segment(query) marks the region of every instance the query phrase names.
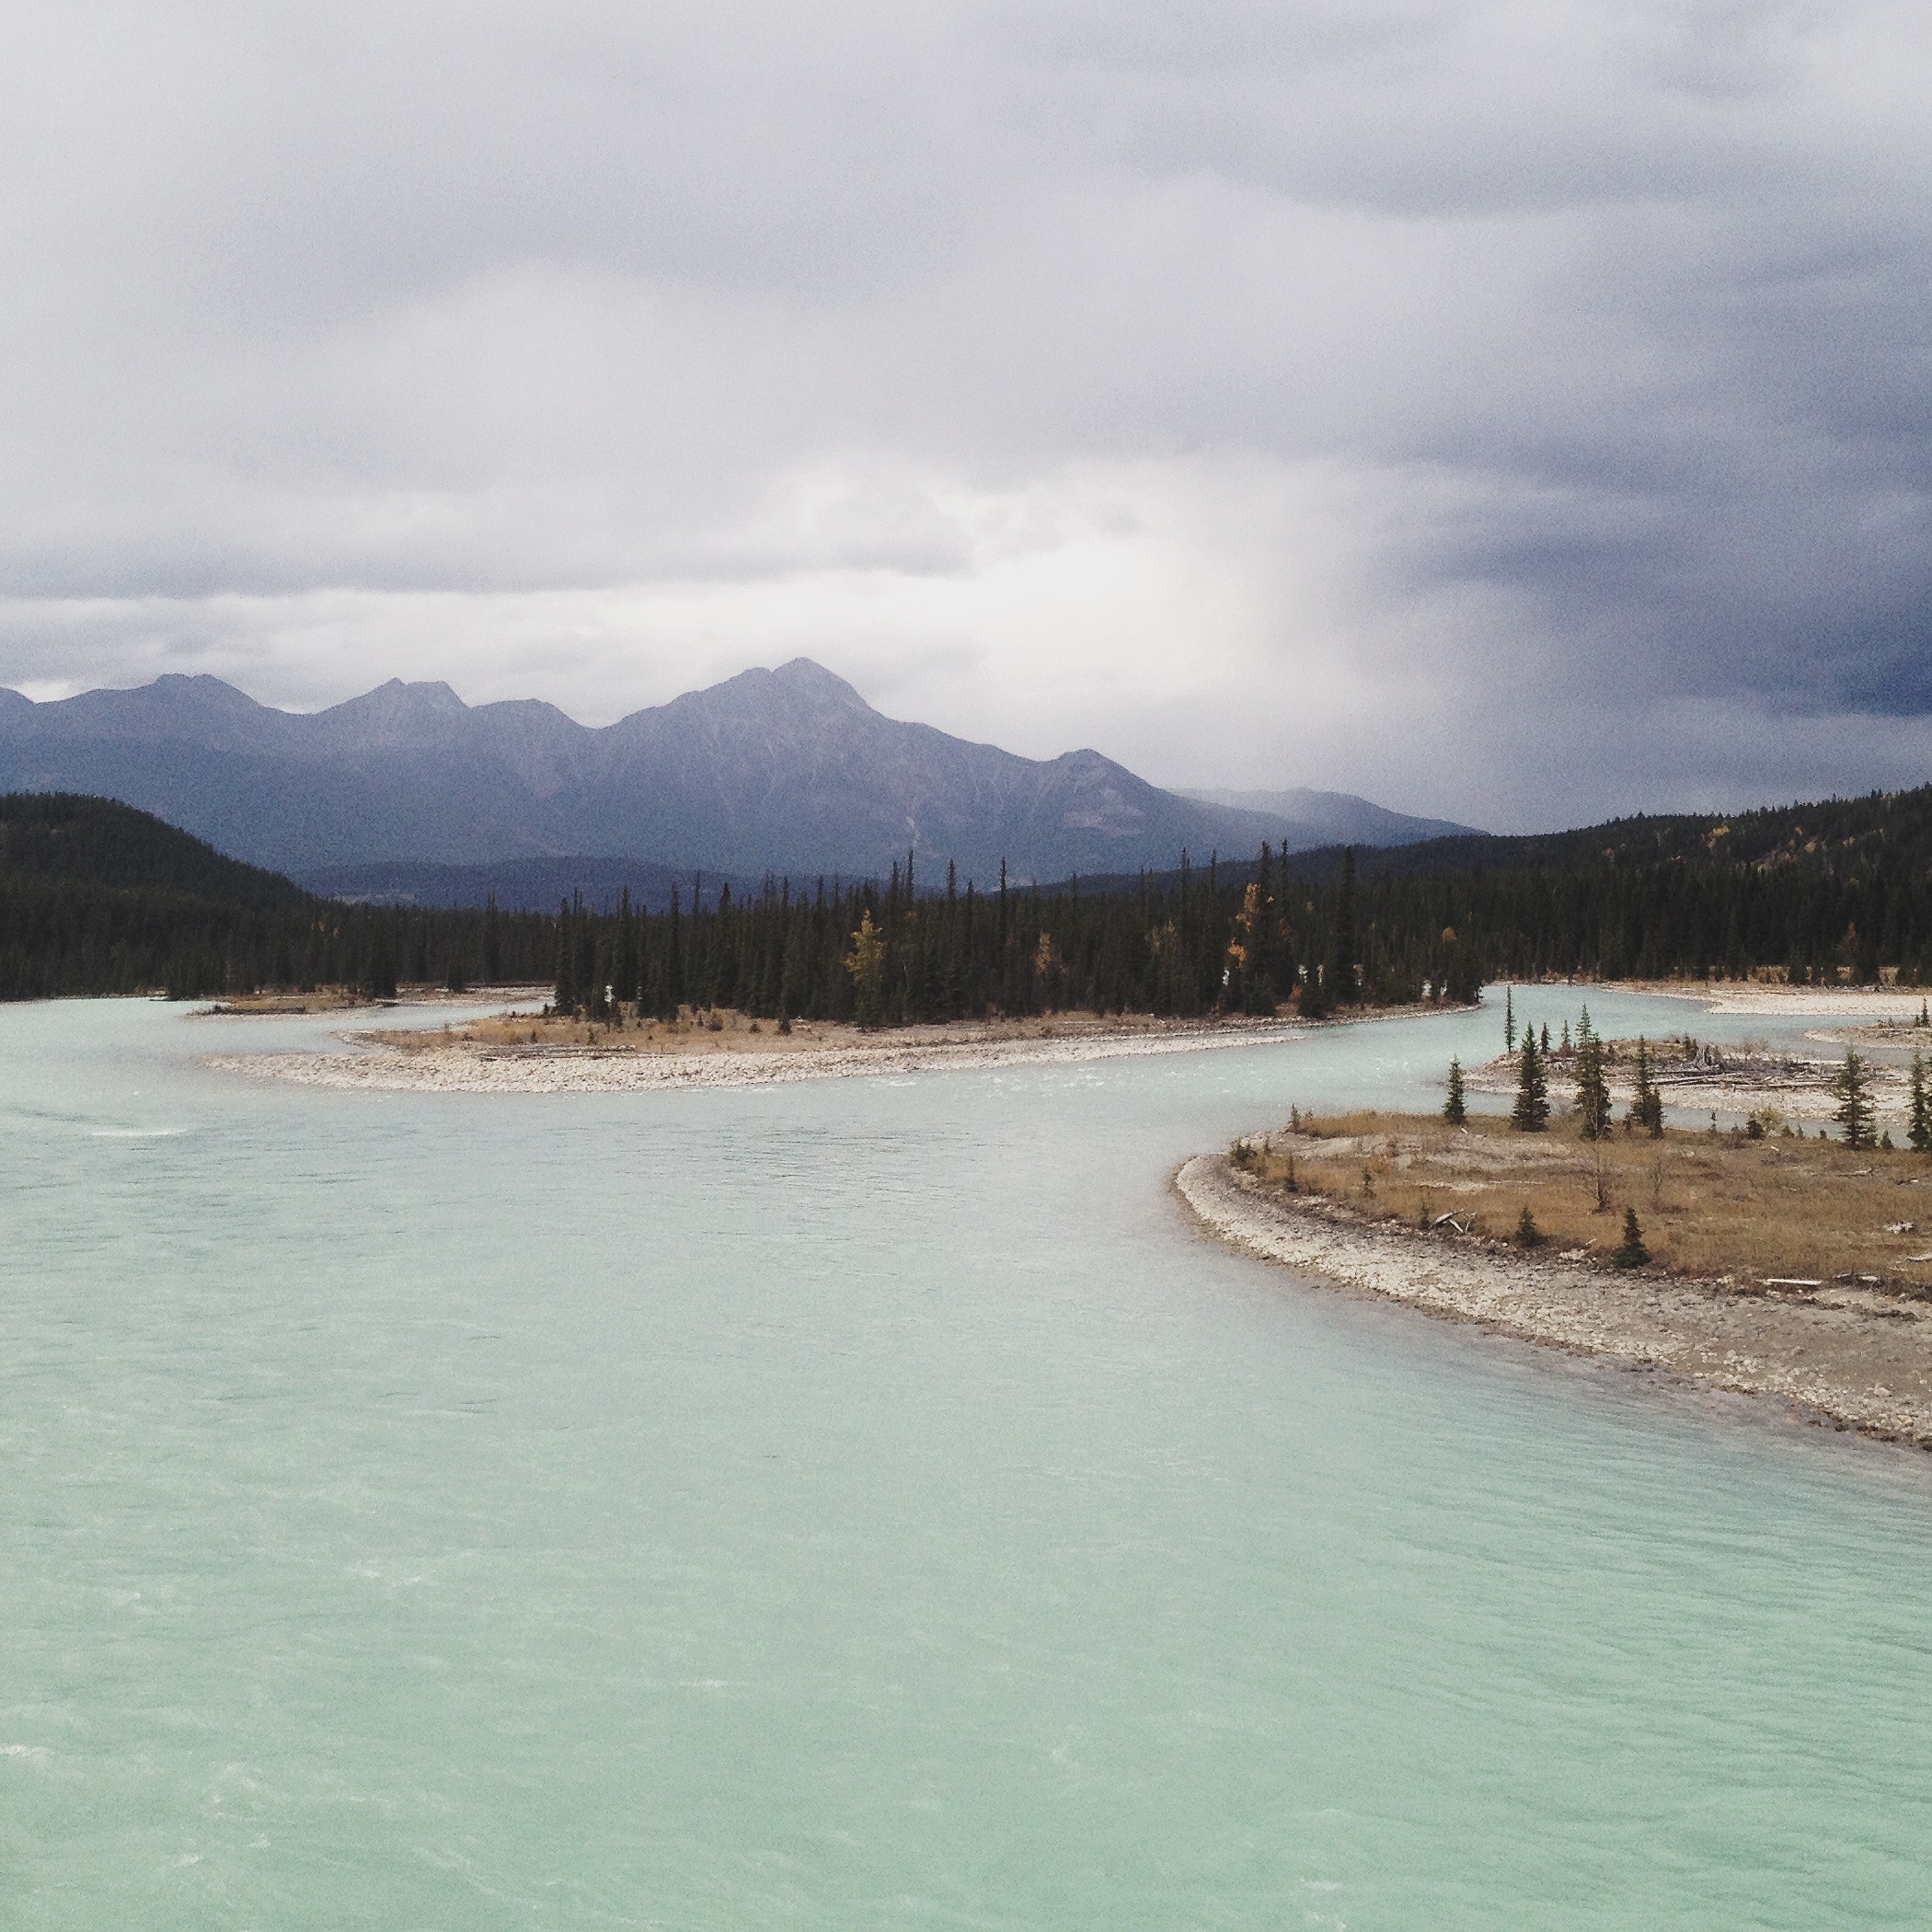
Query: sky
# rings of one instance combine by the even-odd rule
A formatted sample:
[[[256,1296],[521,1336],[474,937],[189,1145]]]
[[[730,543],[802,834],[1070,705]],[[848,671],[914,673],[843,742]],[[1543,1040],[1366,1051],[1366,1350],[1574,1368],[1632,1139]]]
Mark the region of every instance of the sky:
[[[209,671],[269,703],[309,710],[396,677],[446,680],[469,702],[538,696],[594,724],[756,665],[811,655],[886,711],[1038,757],[1090,744],[1165,785],[1334,788],[1501,830],[1570,824],[1637,809],[1716,809],[1932,781],[1932,21],[1923,5],[1146,0],[788,0],[104,6],[12,9],[0,112],[0,682],[39,697]]]

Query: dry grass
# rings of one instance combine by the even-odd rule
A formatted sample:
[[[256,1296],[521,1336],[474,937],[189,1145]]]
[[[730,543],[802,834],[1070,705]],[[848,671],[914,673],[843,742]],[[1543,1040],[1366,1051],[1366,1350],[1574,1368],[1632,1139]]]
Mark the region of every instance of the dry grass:
[[[1521,1135],[1501,1121],[1473,1118],[1458,1130],[1433,1117],[1366,1112],[1302,1121],[1259,1142],[1236,1144],[1236,1160],[1267,1182],[1338,1198],[1418,1225],[1451,1213],[1470,1232],[1510,1238],[1525,1206],[1550,1250],[1586,1250],[1606,1259],[1621,1245],[1626,1206],[1635,1209],[1656,1267],[1745,1284],[1781,1280],[1857,1281],[1904,1294],[1932,1294],[1932,1159],[1906,1152],[1857,1152],[1818,1139],[1668,1131],[1659,1139],[1616,1133],[1594,1144],[1566,1130]]]
[[[922,1023],[865,1030],[849,1022],[794,1020],[787,1027],[729,1008],[682,1009],[678,1019],[666,1021],[627,1006],[605,1019],[594,1021],[549,1013],[494,1014],[433,1029],[385,1031],[380,1040],[393,1050],[416,1052],[458,1048],[509,1053],[569,1052],[792,1052],[860,1047],[880,1050],[937,1044],[970,1044],[1038,1039],[1110,1039],[1121,1036],[1252,1032],[1278,1024],[1233,1016],[1179,1020],[1144,1015],[1105,1016],[1066,1011],[1048,1016]]]
[[[347,1011],[371,1004],[351,990],[326,986],[308,993],[237,995],[222,999],[199,1011],[196,1017],[222,1017],[243,1016],[270,1017]]]
[[[677,1020],[659,1019],[627,1006],[598,1021],[550,1013],[493,1014],[432,1029],[395,1031],[383,1034],[384,1043],[408,1052],[466,1045],[493,1051],[692,1052],[783,1050],[811,1044],[827,1029],[799,1020],[781,1033],[776,1021],[759,1021],[736,1011],[683,1009]]]

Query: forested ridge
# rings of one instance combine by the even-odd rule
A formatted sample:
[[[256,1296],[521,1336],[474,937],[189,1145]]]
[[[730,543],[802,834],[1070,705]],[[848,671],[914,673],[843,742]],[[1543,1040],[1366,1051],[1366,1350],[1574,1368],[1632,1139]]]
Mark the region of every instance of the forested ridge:
[[[748,897],[696,878],[664,912],[573,903],[554,914],[342,904],[235,861],[131,807],[65,794],[0,799],[0,998],[163,991],[185,997],[343,984],[382,997],[400,984],[546,983],[561,1005],[596,1011],[612,998],[650,1012],[729,1006],[760,1016],[885,1023],[1076,1008],[1183,1015],[1272,1011],[1291,999],[1310,1015],[1347,1002],[1469,997],[1486,977],[1731,975],[1773,966],[1796,980],[1897,972],[1911,984],[1932,979],[1932,788],[1729,820],[1639,820],[1536,839],[1456,839],[1363,855],[1277,853],[1127,879],[980,889],[894,868],[885,881],[772,880]]]

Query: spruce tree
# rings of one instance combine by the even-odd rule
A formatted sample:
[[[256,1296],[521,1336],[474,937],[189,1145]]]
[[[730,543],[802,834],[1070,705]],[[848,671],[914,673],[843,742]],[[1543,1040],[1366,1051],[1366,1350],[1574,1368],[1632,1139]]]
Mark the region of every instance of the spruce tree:
[[[1355,972],[1357,947],[1356,916],[1356,863],[1352,846],[1346,846],[1343,851],[1331,945],[1331,970],[1327,989],[1330,999],[1340,1003],[1353,1003],[1357,996]]]
[[[1513,1011],[1512,988],[1506,988],[1505,1020],[1505,1052],[1513,1052],[1515,1048],[1516,1031]]]
[[[1443,1117],[1449,1124],[1458,1126],[1463,1125],[1467,1118],[1464,1087],[1464,1075],[1457,1057],[1453,1055],[1449,1066],[1447,1084],[1447,1097],[1442,1110]]]
[[[501,978],[500,948],[500,919],[495,892],[492,887],[488,892],[484,913],[480,975],[486,984],[497,984]]]
[[[1537,1133],[1546,1131],[1549,1111],[1543,1062],[1533,1031],[1525,1028],[1520,1059],[1518,1092],[1512,1115],[1512,1124],[1518,1132]]]
[[[1932,1094],[1928,1094],[1926,1074],[1923,1053],[1915,1050],[1910,1075],[1910,1110],[1908,1144],[1919,1154],[1932,1154]]]
[[[1840,1101],[1832,1117],[1842,1129],[1846,1146],[1855,1149],[1871,1148],[1875,1144],[1875,1122],[1869,1075],[1865,1064],[1854,1050],[1848,1050],[1834,1087]]]
[[[567,1017],[573,1012],[577,1002],[573,922],[568,902],[560,902],[556,932],[556,947],[554,1009],[558,1016]]]
[[[1582,1137],[1595,1141],[1610,1129],[1612,1100],[1605,1079],[1603,1043],[1587,1029],[1587,1021],[1580,1025],[1575,1057],[1576,1098]]]
[[[1627,1120],[1627,1126],[1641,1126],[1654,1138],[1661,1137],[1662,1130],[1662,1109],[1661,1096],[1651,1078],[1650,1058],[1646,1039],[1639,1037],[1635,1064],[1635,1089]]]
[[[1308,978],[1302,983],[1297,1009],[1303,1018],[1318,1019],[1327,1018],[1332,1009],[1333,1003],[1326,984],[1323,968],[1311,966]]]
[[[1644,1243],[1641,1229],[1633,1207],[1627,1206],[1624,1222],[1622,1245],[1613,1253],[1612,1259],[1617,1266],[1627,1268],[1646,1265],[1651,1259],[1650,1251]]]

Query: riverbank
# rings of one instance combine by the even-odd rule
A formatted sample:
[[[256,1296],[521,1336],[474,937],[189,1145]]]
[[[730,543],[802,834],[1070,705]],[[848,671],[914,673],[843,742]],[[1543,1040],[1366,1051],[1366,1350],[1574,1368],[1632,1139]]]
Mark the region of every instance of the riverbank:
[[[1789,1282],[1613,1267],[1603,1251],[1523,1249],[1494,1233],[1427,1232],[1367,1202],[1282,1190],[1217,1154],[1196,1156],[1174,1176],[1175,1190],[1204,1231],[1237,1248],[1343,1289],[1403,1303],[1439,1317],[1471,1322],[1515,1338],[1730,1391],[1781,1398],[1822,1420],[1881,1439],[1932,1449],[1932,1304],[1897,1287],[1815,1278]]]
[[[629,1032],[572,1022],[568,1038],[535,1017],[506,1018],[439,1032],[362,1031],[337,1036],[348,1052],[212,1055],[206,1064],[226,1071],[323,1087],[404,1092],[530,1093],[612,1092],[758,1086],[811,1080],[1085,1062],[1242,1047],[1399,1013],[1464,1010],[1453,1006],[1363,1010],[1346,1019],[1314,1022],[1228,1016],[1202,1021],[1065,1014],[1040,1019],[994,1020],[866,1030],[843,1024],[797,1022],[788,1034],[737,1015],[708,1017]]]
[[[1903,1140],[1910,1120],[1910,1053],[1915,1048],[1932,1051],[1932,1035],[1906,1025],[1882,1022],[1807,1030],[1805,1041],[1831,1050],[1827,1054],[1777,1050],[1755,1040],[1718,1045],[1684,1037],[1647,1041],[1650,1077],[1665,1110],[1671,1114],[1752,1119],[1774,1133],[1786,1125],[1820,1131],[1834,1121],[1839,1102],[1837,1086],[1847,1047],[1857,1051],[1864,1061],[1877,1129]],[[1605,1041],[1604,1084],[1616,1110],[1627,1109],[1636,1096],[1635,1040]],[[1505,1054],[1465,1069],[1466,1092],[1504,1098],[1515,1095],[1521,1073],[1518,1055]],[[1570,1115],[1575,1068],[1574,1050],[1557,1046],[1545,1062],[1554,1112],[1559,1120]]]
[[[1542,982],[1542,985],[1574,984],[1579,993],[1632,993],[1694,1000],[1714,1013],[1787,1019],[1800,1018],[1808,1012],[1910,1022],[1929,998],[1923,987],[1831,985],[1789,985],[1751,981],[1630,981],[1605,983]]]

